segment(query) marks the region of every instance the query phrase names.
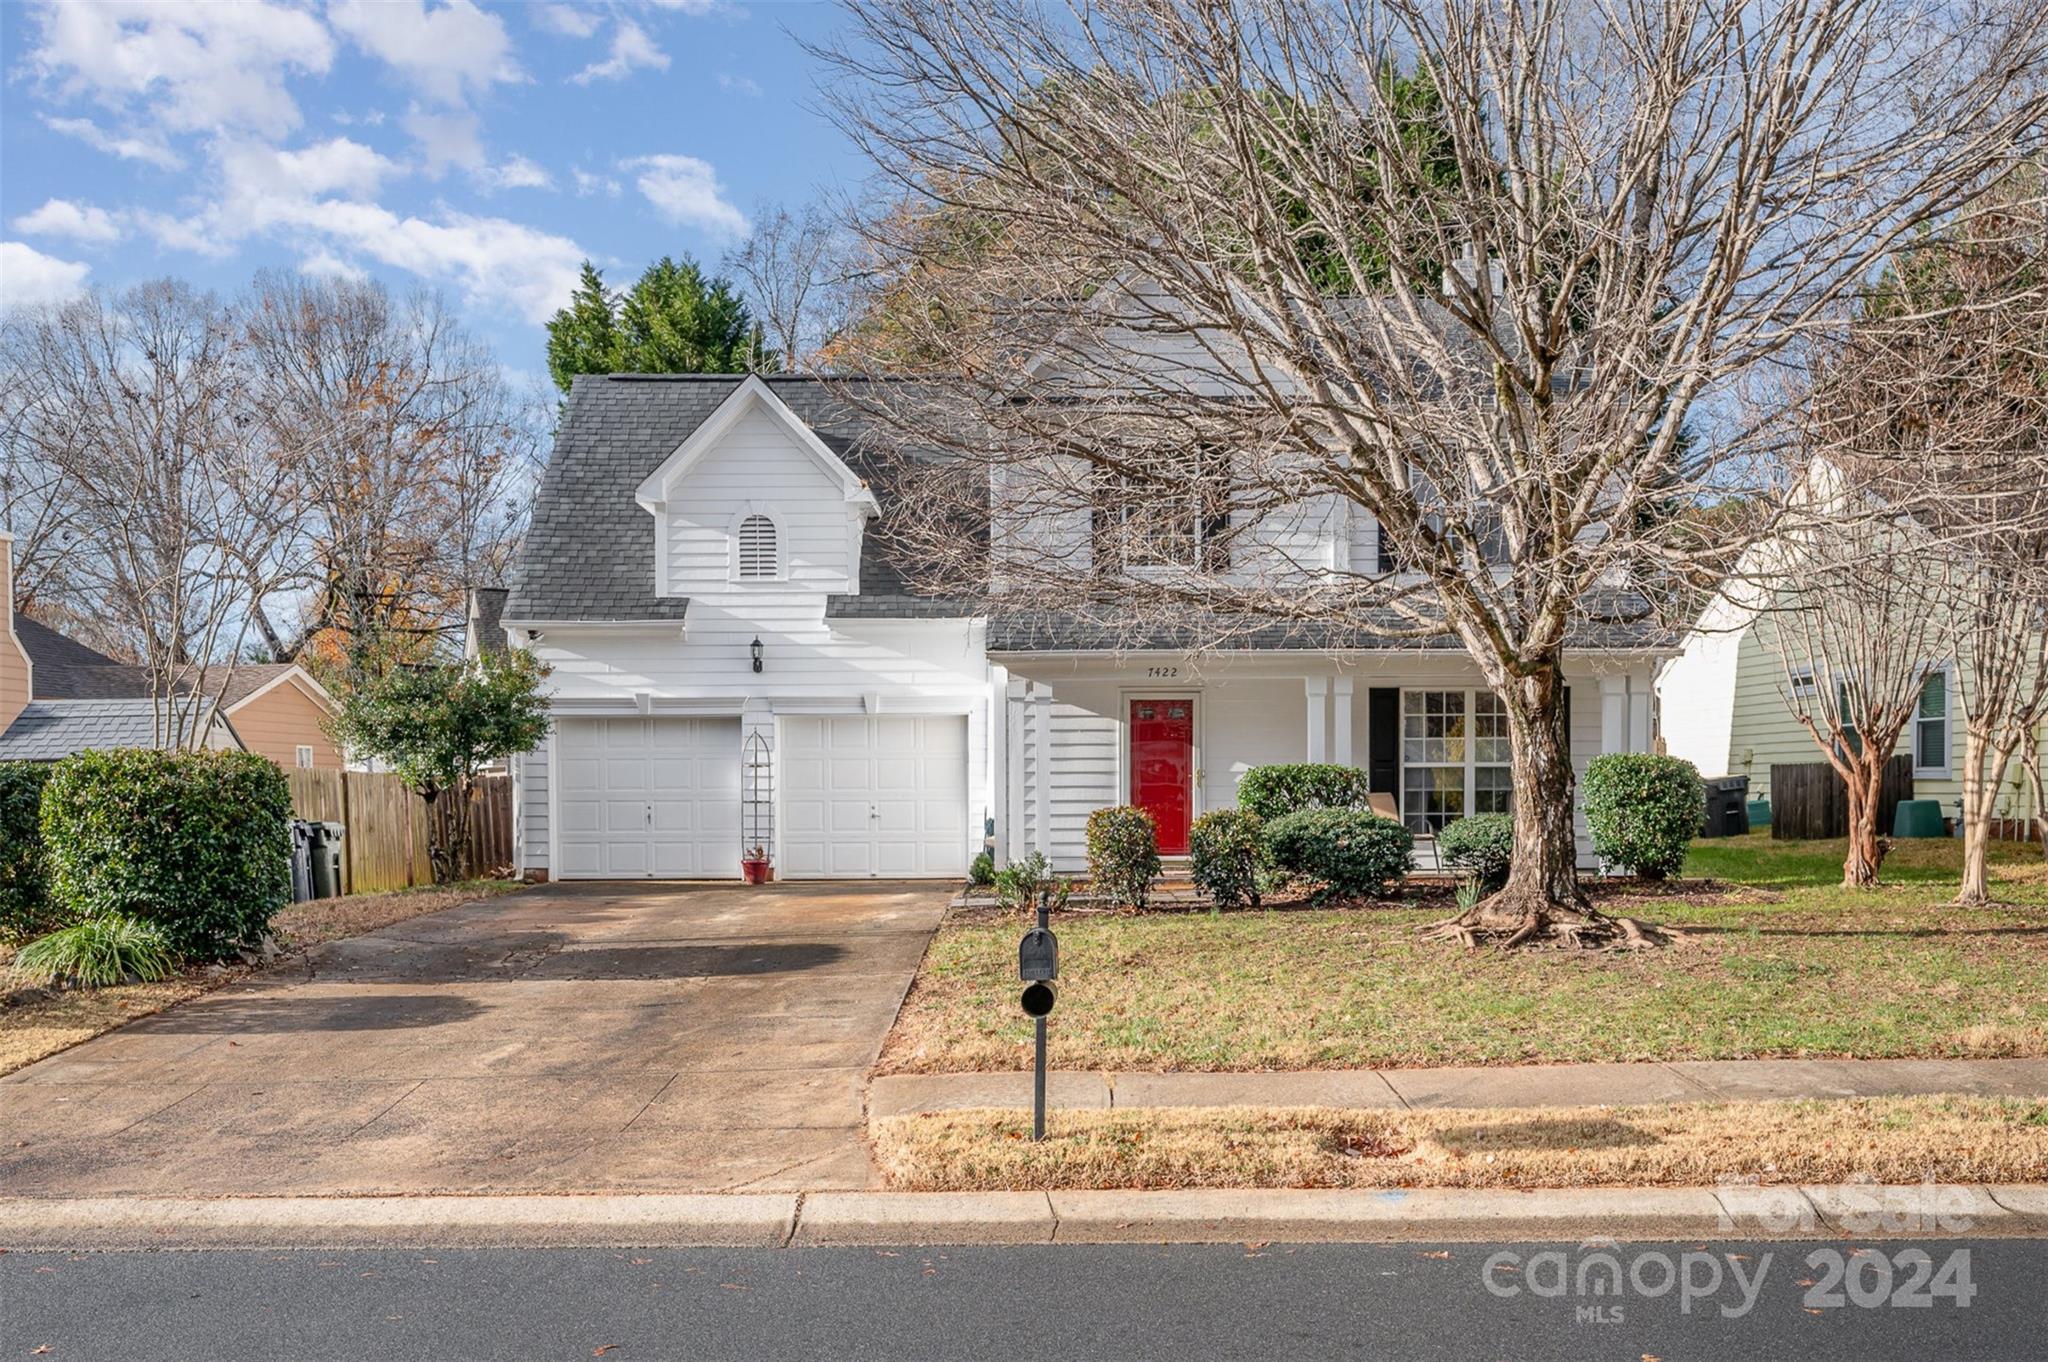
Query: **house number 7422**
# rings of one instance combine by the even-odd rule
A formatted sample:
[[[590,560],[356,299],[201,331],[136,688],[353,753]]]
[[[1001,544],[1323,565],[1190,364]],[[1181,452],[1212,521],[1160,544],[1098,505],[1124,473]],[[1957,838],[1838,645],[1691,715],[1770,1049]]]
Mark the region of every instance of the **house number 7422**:
[[[1176,666],[1153,666],[1147,668],[1147,677],[1153,679],[1175,679],[1180,675],[1180,668]]]

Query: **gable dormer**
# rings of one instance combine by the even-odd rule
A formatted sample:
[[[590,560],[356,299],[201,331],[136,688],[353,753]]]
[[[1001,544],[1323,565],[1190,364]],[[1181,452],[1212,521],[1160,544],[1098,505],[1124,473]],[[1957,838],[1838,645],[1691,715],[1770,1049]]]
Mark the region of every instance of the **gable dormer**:
[[[749,376],[638,487],[635,500],[654,518],[657,596],[702,598],[772,592],[836,595],[857,592],[861,538],[867,521],[878,509],[867,484],[758,376]]]

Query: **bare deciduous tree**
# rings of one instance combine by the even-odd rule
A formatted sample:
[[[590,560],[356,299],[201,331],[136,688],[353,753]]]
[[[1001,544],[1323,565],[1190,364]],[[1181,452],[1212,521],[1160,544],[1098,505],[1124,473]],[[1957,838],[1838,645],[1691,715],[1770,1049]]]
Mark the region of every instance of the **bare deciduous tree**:
[[[750,306],[787,370],[804,370],[832,342],[843,326],[847,293],[846,234],[828,212],[814,204],[795,211],[773,204],[754,215],[752,231],[745,242],[726,257],[725,267],[744,282]]]
[[[932,588],[983,593],[994,612],[1068,601],[1133,637],[1174,624],[1210,643],[1277,617],[1331,647],[1363,634],[1456,640],[1504,706],[1512,746],[1516,856],[1506,889],[1441,928],[1461,940],[1642,942],[1644,931],[1592,909],[1578,888],[1560,668],[1574,642],[1662,610],[1680,582],[1719,576],[1773,517],[1702,536],[1684,511],[1711,501],[1773,505],[1762,439],[1732,427],[1689,441],[1687,416],[1834,318],[1892,249],[1923,225],[1961,211],[2039,135],[2044,24],[2037,5],[1930,0],[1628,0],[1505,5],[1468,0],[1108,0],[1053,15],[1037,0],[848,0],[854,31],[831,56],[838,118],[914,205],[869,238],[911,295],[896,322],[952,383],[845,385],[930,460],[905,463],[893,531]],[[1331,542],[1381,550],[1320,556]]]
[[[30,392],[9,432],[19,452],[51,471],[60,489],[69,541],[71,608],[99,612],[146,669],[156,712],[156,741],[166,747],[197,747],[208,739],[211,698],[226,680],[256,604],[291,576],[304,523],[295,491],[255,412],[247,358],[232,319],[212,296],[166,280],[114,294],[93,293],[65,305],[9,319],[6,372]]]

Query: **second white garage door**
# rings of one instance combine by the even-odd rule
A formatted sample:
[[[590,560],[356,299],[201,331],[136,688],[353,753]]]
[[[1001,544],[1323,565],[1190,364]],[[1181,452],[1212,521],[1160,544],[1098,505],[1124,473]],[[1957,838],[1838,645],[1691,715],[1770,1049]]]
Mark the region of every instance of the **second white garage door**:
[[[862,716],[784,716],[778,722],[782,820],[778,874],[798,878],[879,877],[959,877],[967,865],[967,731],[964,717]]]
[[[665,717],[559,719],[556,732],[560,873],[569,878],[725,878],[738,876],[740,825],[740,729],[738,719]]]

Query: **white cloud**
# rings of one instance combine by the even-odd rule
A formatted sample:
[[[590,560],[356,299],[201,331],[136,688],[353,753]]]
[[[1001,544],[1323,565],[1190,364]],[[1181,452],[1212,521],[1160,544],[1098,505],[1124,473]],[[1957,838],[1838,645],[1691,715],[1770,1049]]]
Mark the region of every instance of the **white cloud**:
[[[716,79],[721,89],[755,98],[761,97],[764,93],[762,87],[750,77],[728,73],[720,73]]]
[[[528,188],[552,188],[552,179],[545,169],[525,156],[515,154],[494,166],[488,166],[477,172],[478,183],[488,190]]]
[[[547,3],[539,6],[535,12],[535,22],[540,26],[562,35],[586,39],[593,35],[601,25],[601,13],[595,9],[566,3]]]
[[[451,167],[473,170],[481,168],[485,161],[479,118],[467,111],[435,113],[415,108],[404,117],[404,125],[420,145],[426,173],[437,177]]]
[[[86,95],[112,109],[141,113],[172,131],[211,131],[226,128],[289,129],[299,124],[299,109],[283,85],[286,72],[325,73],[333,60],[333,40],[316,17],[297,7],[257,0],[231,4],[189,0],[104,0],[97,4],[44,2],[39,8],[40,35],[27,61],[35,71],[67,95]]]
[[[81,292],[90,267],[83,263],[67,261],[43,254],[22,242],[0,241],[0,309],[62,302]]]
[[[183,159],[161,140],[144,136],[125,136],[108,133],[87,118],[55,118],[46,116],[43,121],[53,131],[79,139],[95,149],[122,159],[136,160],[165,169],[181,169],[184,164]]]
[[[750,230],[746,217],[724,197],[713,166],[700,159],[684,155],[664,154],[640,157],[622,163],[625,169],[639,171],[635,185],[663,217],[675,224],[698,227],[719,235],[743,236]]]
[[[319,249],[301,258],[298,267],[301,273],[314,276],[360,282],[368,277],[367,272],[358,265],[324,249]]]
[[[183,251],[215,259],[224,259],[234,254],[234,245],[219,232],[205,214],[181,219],[171,214],[150,210],[132,213],[133,220],[147,234],[167,249]]]
[[[373,197],[396,165],[373,149],[341,136],[293,152],[251,142],[222,145],[218,153],[225,195],[224,208],[229,214],[251,214],[254,225],[261,225],[261,216],[273,201],[295,200],[333,194],[359,199]]]
[[[499,82],[514,82],[525,79],[513,56],[511,43],[501,18],[478,8],[471,0],[451,0],[430,9],[424,0],[337,0],[327,9],[330,23],[359,47],[388,64],[427,98],[453,106]]]
[[[622,191],[618,181],[610,177],[578,168],[571,171],[576,193],[580,198],[600,194],[613,198],[619,197]]]
[[[570,297],[586,252],[571,239],[500,218],[443,212],[437,221],[397,214],[376,204],[327,201],[301,205],[299,225],[324,233],[357,254],[438,281],[453,282],[472,303],[492,307],[509,306],[531,323],[542,323]]]
[[[623,79],[636,68],[669,69],[670,59],[636,22],[621,17],[617,22],[608,60],[587,66],[570,78],[578,84],[587,84],[595,80]]]
[[[16,217],[12,226],[18,231],[35,235],[66,237],[89,242],[106,242],[118,239],[122,233],[112,214],[96,206],[52,198],[36,210]]]

